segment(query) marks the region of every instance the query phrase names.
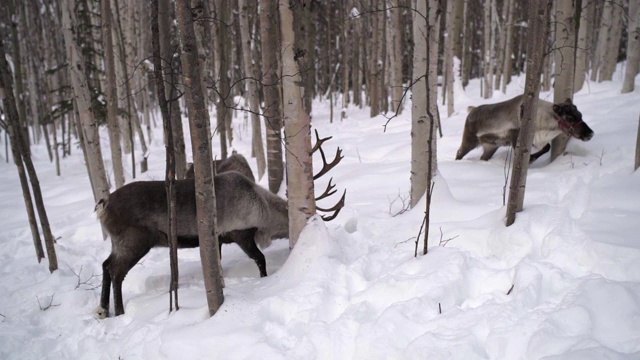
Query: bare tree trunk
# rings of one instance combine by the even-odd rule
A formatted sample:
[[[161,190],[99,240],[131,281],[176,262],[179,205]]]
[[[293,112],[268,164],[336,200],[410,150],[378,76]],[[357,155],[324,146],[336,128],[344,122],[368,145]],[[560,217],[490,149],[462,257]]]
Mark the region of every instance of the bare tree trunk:
[[[230,110],[226,105],[227,98],[230,96],[229,88],[228,69],[228,60],[230,57],[227,38],[229,38],[228,29],[228,4],[226,0],[216,0],[216,8],[218,19],[216,22],[216,31],[218,39],[216,43],[218,47],[216,52],[220,54],[218,72],[217,72],[219,84],[218,93],[218,98],[216,114],[217,118],[217,130],[220,134],[221,154],[220,152],[221,159],[227,159],[227,141],[228,137],[227,130],[230,130],[227,126],[227,114]]]
[[[294,48],[302,50],[298,53],[302,55],[296,58],[302,83],[302,95],[304,98],[304,109],[309,115],[312,110],[312,100],[315,94],[316,76],[316,66],[320,66],[320,64],[316,64],[315,53],[316,20],[314,10],[318,7],[312,3],[315,1],[302,0],[291,4],[297,4],[291,8],[294,13],[293,22],[296,33]]]
[[[554,89],[554,102],[559,103],[563,102],[567,99],[573,99],[574,88],[575,57],[576,35],[575,10],[575,5],[581,6],[581,1],[574,5],[575,0],[556,0],[555,15],[555,45],[554,54],[555,58]],[[551,162],[563,154],[570,138],[565,134],[561,134],[552,140],[551,147]]]
[[[25,138],[29,141],[28,125],[26,113],[26,105],[24,99],[25,98],[22,71],[23,69],[21,55],[20,43],[18,27],[19,13],[20,11],[14,0],[10,0],[6,2],[9,14],[11,14],[11,25],[10,23],[11,32],[13,69],[15,80],[15,96],[21,129]]]
[[[117,114],[118,109],[116,77],[115,70],[115,62],[111,26],[111,11],[110,0],[101,0],[102,24],[102,34],[104,45],[105,68],[107,81],[107,117],[109,138],[116,189],[124,185],[124,174],[122,162],[122,153],[120,139],[121,135],[119,121]]]
[[[536,118],[537,110],[536,106],[540,89],[540,77],[546,41],[546,29],[548,29],[552,4],[551,0],[530,1],[528,5],[529,22],[529,37],[527,41],[527,71],[526,75],[524,99],[520,109],[521,125],[517,142],[508,200],[506,226],[514,224],[516,213],[522,211],[523,207],[527,174],[531,147],[533,140],[534,119]]]
[[[176,179],[183,179],[186,171],[186,159],[185,146],[180,105],[178,99],[178,93],[176,89],[179,70],[175,68],[179,62],[179,58],[174,56],[175,52],[171,44],[171,23],[170,0],[159,0],[158,8],[159,10],[159,31],[161,52],[162,56],[163,72],[168,79],[168,88],[165,87],[165,96],[169,102],[169,112],[171,120],[176,166]]]
[[[5,114],[8,121],[7,128],[5,128],[5,146],[9,143],[6,134],[9,134],[13,158],[17,168],[26,208],[34,245],[38,262],[39,262],[45,257],[36,217],[24,165],[20,151],[20,142],[21,128],[17,109],[9,66],[7,62],[1,32],[0,35],[0,93],[4,93],[3,103],[4,103]],[[2,94],[0,94],[0,99],[3,98]],[[6,157],[8,161],[8,151]]]
[[[415,206],[428,188],[432,179],[427,176],[435,173],[437,169],[436,152],[436,140],[433,136],[435,127],[438,122],[437,98],[429,87],[435,83],[437,75],[437,59],[432,58],[433,50],[437,48],[438,35],[437,26],[440,20],[439,16],[440,12],[433,0],[429,1],[428,8],[426,0],[417,0],[413,24],[414,44],[414,63],[412,87],[412,128],[411,132],[412,140],[411,175],[411,207]]]
[[[371,16],[372,20],[372,39],[370,51],[369,70],[369,87],[367,90],[370,100],[370,116],[374,117],[381,113],[380,100],[381,97],[380,92],[380,79],[382,75],[378,66],[381,60],[378,57],[381,40],[379,36],[379,29],[382,25],[379,20],[379,16],[377,14],[379,0],[372,0],[373,7]]]
[[[353,83],[352,87],[353,89],[353,101],[356,106],[362,108],[363,104],[362,93],[362,83],[363,85],[362,76],[363,71],[361,57],[363,47],[362,42],[364,25],[361,16],[356,18],[351,18],[349,21],[353,23],[354,32],[353,41],[353,69],[352,73]]]
[[[515,0],[506,0],[507,12],[506,11],[507,16],[504,20],[505,24],[504,28],[505,30],[505,41],[503,62],[502,79],[502,87],[501,91],[506,94],[506,85],[510,82],[512,69],[513,69],[513,62],[512,58],[513,52],[513,29],[515,25],[513,24],[514,12],[515,5],[514,4]]]
[[[499,32],[499,36],[498,47],[496,51],[496,65],[495,69],[496,73],[494,80],[494,89],[499,91],[501,87],[500,87],[503,75],[504,67],[504,63],[510,59],[510,54],[507,54],[506,50],[507,32],[507,28],[509,27],[509,23],[507,21],[509,14],[510,0],[505,0],[503,3],[501,20],[498,23]],[[497,16],[497,8],[496,10],[496,18]],[[500,53],[497,51],[501,51]]]
[[[73,29],[77,29],[75,25],[76,24],[73,0],[64,0],[62,10],[63,30],[67,52],[67,58],[70,64],[69,69],[77,111],[82,128],[78,130],[83,132],[84,146],[86,153],[87,166],[89,171],[91,184],[94,191],[94,200],[97,202],[107,197],[109,193],[109,187],[105,171],[100,145],[100,138],[98,132],[98,127],[93,114],[91,106],[91,99],[87,80],[83,71],[85,64],[85,60],[80,49],[73,36]]]
[[[183,69],[185,82],[186,100],[188,110],[194,160],[196,199],[196,205],[198,220],[198,231],[201,259],[210,316],[215,314],[224,301],[223,290],[223,283],[216,225],[217,213],[212,161],[209,114],[204,102],[201,83],[201,74],[198,61],[198,50],[193,23],[193,19],[188,0],[177,0],[176,5],[176,11],[182,47]]]
[[[630,0],[629,3],[629,15],[627,31],[627,57],[626,66],[622,89],[622,93],[626,93],[633,92],[635,87],[635,80],[636,76],[640,71],[640,1]]]
[[[267,166],[269,181],[269,190],[275,194],[279,191],[284,175],[282,149],[282,133],[281,104],[280,91],[278,85],[279,80],[278,73],[279,66],[278,61],[278,40],[279,30],[277,26],[278,11],[277,9],[278,3],[276,0],[262,1],[260,8],[260,28],[262,51],[262,63],[264,102],[264,113],[266,129],[267,145]]]
[[[474,29],[473,22],[468,21],[469,15],[469,4],[467,0],[464,0],[464,9],[463,20],[465,25],[464,30],[462,42],[461,72],[461,80],[463,88],[467,86],[469,81],[471,69],[471,63],[472,55],[471,46],[472,32]]]
[[[127,67],[127,59],[130,58],[127,52],[126,40],[122,26],[119,8],[119,1],[115,0],[116,7],[117,31],[120,46],[119,49],[121,55],[119,56],[120,62],[120,67],[123,77],[123,81],[125,93],[125,98],[128,116],[125,125],[127,129],[125,143],[130,144],[131,148],[132,172],[132,176],[135,180],[135,166],[134,135],[134,131],[138,129],[138,135],[143,155],[143,159],[141,162],[141,172],[145,172],[147,169],[146,161],[147,147],[141,126],[139,116],[134,99],[131,89],[131,82],[137,77],[136,74],[130,79]],[[135,34],[131,33],[131,37]],[[133,48],[131,53],[134,53]]]
[[[443,73],[445,74],[446,84],[445,90],[443,95],[443,99],[446,98],[447,108],[447,117],[451,117],[454,111],[454,103],[453,90],[454,78],[453,67],[454,47],[456,34],[454,34],[454,20],[453,16],[455,12],[454,6],[455,2],[454,0],[447,0],[446,17],[446,26],[445,45],[444,56],[445,56]]]
[[[553,56],[545,56],[543,60],[545,62],[542,66],[542,91],[547,92],[551,91],[552,85]],[[554,8],[554,4],[552,1],[552,7],[550,15],[550,21],[547,23],[548,27],[546,31],[547,36],[546,43],[552,43],[555,41],[550,37],[554,32],[554,25],[556,21]],[[530,41],[527,36],[526,41]],[[530,27],[527,31],[531,31]],[[528,73],[528,68],[526,70]]]
[[[151,19],[154,73],[158,103],[162,114],[164,135],[166,142],[166,160],[165,183],[168,207],[167,211],[169,215],[168,222],[168,234],[170,253],[171,281],[170,284],[170,311],[173,311],[173,301],[175,300],[176,310],[179,310],[178,293],[178,284],[179,274],[177,252],[177,222],[176,205],[175,182],[175,155],[173,145],[173,138],[171,122],[167,101],[165,96],[166,92],[164,84],[164,77],[162,71],[162,62],[159,29],[159,7],[158,0],[151,0]]]
[[[602,11],[600,25],[598,29],[598,34],[595,51],[592,64],[591,73],[591,81],[595,81],[599,79],[602,81],[602,72],[605,65],[606,52],[608,51],[609,41],[611,41],[610,36],[610,32],[612,25],[613,7],[615,6],[609,1],[605,1]]]
[[[402,113],[403,108],[402,99],[404,91],[403,86],[402,61],[402,49],[401,36],[403,28],[401,13],[402,9],[398,8],[398,0],[391,0],[391,25],[386,27],[391,34],[391,39],[390,46],[392,46],[392,50],[390,52],[390,61],[391,97],[391,103],[392,111],[399,115]]]
[[[239,0],[240,14],[240,29],[242,41],[242,49],[245,79],[248,83],[248,96],[251,114],[252,124],[252,142],[258,166],[258,180],[261,179],[265,172],[266,163],[262,136],[260,116],[260,108],[257,84],[255,79],[252,79],[254,74],[253,67],[255,66],[252,61],[251,50],[251,39],[249,35],[249,30],[248,11],[245,0]]]
[[[588,53],[589,55],[591,41],[590,35],[594,26],[593,22],[594,20],[595,0],[584,0],[582,3],[576,48],[576,62],[574,74],[574,93],[580,91],[582,88],[586,78],[589,60]]]
[[[36,208],[42,229],[45,241],[45,246],[49,260],[49,270],[52,272],[58,269],[57,257],[54,245],[55,239],[52,233],[45,207],[39,182],[31,157],[28,140],[19,129],[19,121],[15,98],[13,95],[13,85],[11,79],[11,75],[2,42],[0,40],[0,88],[6,89],[7,97],[5,102],[5,108],[9,113],[9,120],[11,123],[12,132],[14,136],[12,140],[12,145],[17,151],[14,152],[14,159],[23,161],[30,181]],[[16,162],[20,173],[20,166],[16,160]],[[23,191],[28,189],[23,186]],[[25,200],[29,200],[25,195]],[[21,178],[21,181],[26,180]]]
[[[484,74],[483,91],[483,98],[488,99],[492,97],[493,93],[493,87],[491,62],[493,49],[491,45],[493,36],[492,25],[492,0],[486,0],[484,3],[484,40],[483,63]]]
[[[622,22],[623,4],[618,1],[618,3],[613,3],[612,6],[613,7],[612,11],[611,26],[609,30],[609,34],[607,43],[607,47],[600,72],[599,82],[604,81],[611,81],[616,68],[618,55],[620,46],[621,33],[623,21]]]
[[[280,21],[282,65],[283,95],[284,106],[283,111],[287,150],[286,157],[289,221],[290,248],[294,247],[307,221],[316,211],[312,168],[310,131],[311,127],[309,114],[305,111],[303,93],[300,84],[300,78],[298,65],[295,61],[293,47],[295,40],[292,9],[288,6],[279,5]]]

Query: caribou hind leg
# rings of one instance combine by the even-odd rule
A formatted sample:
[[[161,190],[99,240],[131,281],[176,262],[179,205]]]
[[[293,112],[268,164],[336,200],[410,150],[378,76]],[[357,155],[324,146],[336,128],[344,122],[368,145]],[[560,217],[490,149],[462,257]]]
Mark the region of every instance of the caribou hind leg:
[[[116,316],[124,314],[124,309],[122,293],[122,284],[128,272],[138,263],[161,238],[163,235],[159,234],[155,234],[148,230],[143,228],[130,228],[125,232],[116,237],[112,237],[112,252],[103,264],[103,280],[100,307],[95,310],[98,317],[103,318],[109,315],[109,290],[110,284],[113,288],[113,293],[115,313]]]
[[[103,319],[109,316],[110,289],[112,283],[110,274],[109,270],[109,266],[113,258],[113,254],[110,254],[108,258],[102,263],[103,275],[102,286],[100,302],[100,306],[94,310],[98,318]]]

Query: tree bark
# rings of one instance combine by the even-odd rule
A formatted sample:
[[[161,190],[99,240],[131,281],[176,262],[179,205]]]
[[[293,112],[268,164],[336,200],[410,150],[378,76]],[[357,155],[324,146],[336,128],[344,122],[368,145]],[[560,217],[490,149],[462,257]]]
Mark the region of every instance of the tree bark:
[[[249,35],[249,30],[248,11],[245,0],[239,0],[240,14],[240,28],[242,43],[242,50],[245,78],[248,83],[248,96],[251,114],[252,132],[252,142],[258,166],[258,181],[264,175],[266,165],[261,126],[259,97],[256,79],[253,79],[254,69],[251,53],[251,38]]]
[[[19,117],[15,100],[14,92],[10,70],[6,57],[4,47],[2,40],[2,34],[0,31],[0,93],[4,93],[4,98],[3,100],[6,117],[9,122],[4,134],[9,134],[13,158],[17,168],[26,208],[34,245],[38,262],[39,262],[45,257],[33,204],[19,144],[20,142],[18,138],[21,133],[21,129]],[[5,144],[9,143],[5,136]]]
[[[63,27],[67,56],[74,97],[76,104],[85,142],[85,147],[87,158],[87,166],[89,170],[92,185],[94,189],[94,200],[97,202],[107,197],[109,193],[109,188],[100,147],[100,138],[98,132],[98,126],[95,119],[91,105],[91,98],[88,85],[87,80],[83,71],[85,64],[85,60],[80,49],[73,36],[73,29],[76,23],[75,18],[74,5],[72,0],[65,0],[62,11]]]
[[[151,22],[153,53],[154,73],[158,102],[162,115],[164,136],[166,140],[166,160],[165,183],[169,216],[168,223],[168,236],[170,252],[171,281],[170,284],[170,311],[173,311],[173,300],[175,300],[176,310],[179,310],[178,295],[178,284],[179,274],[177,252],[177,222],[176,205],[175,182],[175,155],[173,145],[173,138],[171,122],[172,121],[165,95],[164,77],[162,71],[162,62],[159,29],[159,9],[158,0],[151,0]]]
[[[170,0],[159,0],[158,8],[159,12],[159,27],[160,45],[162,57],[163,71],[164,76],[169,79],[168,83],[169,87],[165,87],[165,96],[169,102],[169,113],[171,121],[176,167],[176,179],[183,179],[186,171],[186,157],[184,135],[180,105],[178,99],[178,93],[176,88],[178,81],[178,76],[179,70],[175,68],[180,64],[178,56],[174,56],[175,52],[171,44],[171,21]]]
[[[612,26],[613,6],[612,2],[608,1],[605,1],[601,16],[600,25],[598,29],[598,38],[597,36],[595,51],[592,63],[591,74],[591,81],[595,81],[602,78],[602,72],[605,66],[606,53],[608,49],[608,42],[611,41],[610,36],[610,31]]]
[[[18,27],[19,11],[19,7],[13,2],[16,0],[7,0],[8,11],[11,16],[11,22],[10,26],[11,30],[11,37],[13,57],[12,56],[15,81],[15,96],[21,129],[24,137],[28,140],[29,138],[27,117],[26,114],[26,105],[24,99],[25,98],[22,71],[23,69],[21,55],[20,43]]]
[[[486,0],[484,3],[484,40],[483,63],[484,82],[483,83],[483,98],[488,99],[492,97],[493,93],[493,87],[491,62],[493,49],[491,45],[493,36],[492,25],[492,0]]]
[[[512,58],[513,52],[513,30],[514,26],[513,22],[515,5],[514,4],[515,0],[506,0],[507,12],[506,11],[507,16],[504,20],[505,24],[504,28],[505,30],[505,41],[503,62],[502,79],[502,87],[501,89],[502,93],[506,93],[506,85],[510,82],[511,78],[511,74],[513,67],[513,62]]]
[[[568,99],[573,99],[574,89],[574,83],[576,44],[576,32],[575,13],[576,7],[581,6],[581,1],[571,0],[556,0],[555,19],[555,45],[554,54],[555,58],[554,77],[554,103],[561,103]],[[563,154],[570,138],[565,134],[561,134],[552,140],[551,147],[551,162]]]
[[[284,4],[279,5],[281,39],[283,94],[283,100],[284,106],[283,111],[287,152],[286,157],[288,199],[290,248],[294,247],[307,221],[315,212],[316,208],[314,195],[313,172],[311,153],[311,146],[310,131],[311,127],[309,114],[305,111],[303,93],[300,83],[299,69],[294,57],[294,49],[295,40],[292,9]]]
[[[116,189],[124,186],[124,174],[122,162],[122,153],[120,139],[121,135],[119,121],[117,114],[118,108],[114,50],[113,49],[111,11],[110,0],[101,0],[102,34],[104,46],[104,52],[105,68],[107,83],[107,118],[109,139]]]
[[[277,7],[279,3],[275,0],[261,2],[260,11],[260,30],[262,50],[262,65],[264,101],[264,109],[267,143],[267,165],[269,190],[274,193],[278,193],[283,180],[284,175],[282,149],[282,135],[281,102],[278,72],[279,67],[278,60],[278,38],[279,32]]]
[[[538,111],[536,106],[540,89],[540,77],[545,49],[546,37],[546,31],[550,18],[551,0],[538,0],[529,2],[528,6],[529,22],[529,37],[527,43],[527,68],[524,99],[520,111],[521,125],[517,142],[512,176],[511,178],[507,208],[507,215],[506,226],[514,224],[516,213],[522,211],[523,207],[530,152],[533,139],[534,120]]]
[[[298,50],[297,62],[302,83],[301,87],[302,95],[304,98],[304,109],[309,115],[312,110],[312,100],[315,94],[316,78],[315,45],[316,25],[315,11],[317,7],[314,1],[306,0],[291,2],[293,14],[293,25],[296,32],[294,47]]]
[[[583,0],[581,9],[576,48],[576,62],[574,74],[574,93],[581,90],[586,79],[589,60],[589,50],[591,42],[590,36],[594,26],[593,22],[594,20],[595,0]]]
[[[381,27],[378,14],[377,15],[379,1],[373,0],[372,2],[373,6],[371,15],[372,25],[371,31],[372,33],[372,40],[370,49],[368,75],[369,81],[369,87],[367,90],[370,101],[370,116],[374,117],[381,113],[380,101],[381,97],[380,90],[380,81],[382,74],[379,68],[381,61],[378,57],[380,44],[381,40],[379,36],[379,27]]]
[[[221,269],[216,222],[217,213],[214,183],[210,137],[210,125],[209,114],[206,108],[202,93],[201,76],[198,60],[198,51],[189,0],[177,0],[176,5],[176,11],[182,47],[182,60],[186,94],[186,102],[188,110],[194,160],[196,201],[196,207],[198,219],[198,233],[203,272],[210,316],[215,314],[224,301],[223,292],[223,281]]]
[[[622,93],[626,93],[633,92],[635,87],[635,79],[640,70],[640,2],[632,0],[629,3],[629,15],[627,31],[627,57],[626,66],[622,89]]]
[[[231,145],[231,141],[230,134],[226,134],[231,129],[227,122],[227,118],[232,107],[232,103],[226,104],[230,99],[229,79],[228,77],[230,52],[228,28],[229,20],[228,22],[229,13],[227,0],[217,0],[216,5],[218,20],[216,23],[216,31],[218,40],[216,44],[218,47],[217,51],[220,55],[219,62],[218,76],[219,86],[217,90],[218,100],[216,109],[217,125],[217,130],[220,135],[221,159],[226,159],[228,146]]]
[[[402,113],[403,108],[402,99],[404,92],[402,68],[402,49],[401,36],[403,28],[402,18],[401,15],[402,9],[398,8],[398,0],[392,0],[391,3],[391,26],[387,26],[388,31],[392,32],[391,43],[392,49],[390,52],[390,58],[391,90],[392,98],[391,103],[392,111],[399,115]]]
[[[610,27],[606,50],[600,72],[599,82],[604,81],[611,81],[616,68],[620,45],[621,33],[623,21],[622,22],[623,4],[619,1],[616,3],[612,3],[612,12],[611,25]]]
[[[447,117],[451,117],[454,111],[454,95],[453,90],[454,78],[453,67],[454,47],[456,34],[454,34],[454,20],[453,16],[455,12],[454,5],[456,0],[447,0],[446,11],[446,34],[444,38],[445,42],[444,51],[445,60],[444,61],[444,68],[443,72],[445,76],[446,81],[444,90],[443,99],[446,98],[447,110]]]
[[[417,0],[413,24],[414,44],[414,62],[412,88],[412,118],[411,145],[412,149],[411,164],[411,206],[414,207],[425,193],[431,182],[428,173],[434,174],[437,169],[436,152],[436,139],[432,136],[437,122],[437,99],[429,87],[433,85],[437,74],[437,64],[431,55],[435,46],[437,50],[437,25],[439,21],[439,9],[430,1],[428,8],[426,0]]]

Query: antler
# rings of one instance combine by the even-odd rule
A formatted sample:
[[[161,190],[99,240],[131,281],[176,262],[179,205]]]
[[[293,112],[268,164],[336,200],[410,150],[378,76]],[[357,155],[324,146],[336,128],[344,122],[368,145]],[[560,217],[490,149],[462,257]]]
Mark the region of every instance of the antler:
[[[319,150],[323,162],[323,166],[319,173],[313,176],[314,181],[328,172],[334,167],[343,159],[342,150],[338,147],[336,151],[336,154],[332,162],[328,163],[324,152],[321,145],[326,141],[331,139],[332,136],[320,139],[316,128],[315,133],[317,141],[316,142],[312,149],[312,153],[313,153]],[[344,206],[346,195],[346,190],[345,190],[340,200],[331,208],[323,208],[316,206],[316,210],[327,213],[333,212],[334,213],[328,216],[322,215],[323,221],[330,221],[336,218],[339,213]],[[326,198],[336,193],[335,186],[332,182],[333,178],[331,178],[324,192],[320,196],[316,197],[316,201]]]
[[[329,140],[333,137],[331,136],[321,139],[319,136],[316,128],[315,133],[317,139],[316,143],[312,149],[312,154],[318,150],[320,151],[321,157],[323,161],[323,166],[318,174],[314,175],[313,179],[315,180],[319,178],[328,172],[340,162],[344,157],[342,154],[342,150],[338,146],[334,159],[331,163],[327,163],[325,154],[321,146],[325,141]]]
[[[346,188],[341,198],[338,203],[337,203],[332,207],[327,209],[316,206],[316,210],[321,211],[327,213],[332,211],[334,212],[333,214],[329,216],[321,215],[322,219],[325,221],[330,221],[334,219],[339,213],[344,206],[344,204],[346,196]]]
[[[324,192],[319,196],[314,199],[317,201],[323,199],[332,195],[337,191],[335,189],[334,191],[335,185],[332,184],[332,179],[334,178],[330,178],[330,180]]]

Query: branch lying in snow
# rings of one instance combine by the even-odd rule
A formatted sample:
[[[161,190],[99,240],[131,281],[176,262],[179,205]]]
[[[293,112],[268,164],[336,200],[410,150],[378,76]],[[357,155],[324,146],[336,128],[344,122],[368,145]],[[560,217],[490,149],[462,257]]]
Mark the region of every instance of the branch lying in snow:
[[[508,289],[507,295],[511,295],[510,294],[514,288],[515,285],[513,283],[512,285],[509,290]]]
[[[439,228],[440,232],[440,237],[439,246],[445,247],[448,243],[450,241],[455,239],[459,237],[459,235],[457,235],[447,239],[443,239],[443,236],[442,227]]]
[[[410,203],[407,201],[409,197],[408,195],[404,196],[402,196],[399,191],[397,197],[393,200],[391,200],[388,196],[389,204],[389,214],[393,217],[395,217],[404,213],[410,209]],[[393,205],[399,200],[402,204],[400,210],[394,213],[392,211]]]
[[[76,273],[70,266],[69,269],[77,278],[77,283],[74,289],[74,290],[79,288],[83,285],[88,287],[83,290],[92,290],[97,288],[101,286],[99,285],[101,284],[95,285],[89,281],[97,276],[92,273],[88,278],[83,281],[82,279],[81,281],[81,275],[83,268],[82,264],[78,273]]]
[[[51,297],[49,303],[49,304],[44,307],[42,305],[40,302],[39,298],[36,296],[36,298],[38,302],[39,307],[41,311],[45,311],[52,307],[55,307],[61,305],[59,304],[53,304],[53,300],[55,295],[55,292]]]

